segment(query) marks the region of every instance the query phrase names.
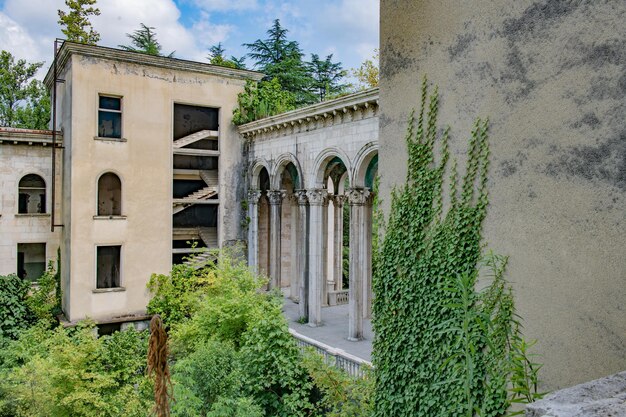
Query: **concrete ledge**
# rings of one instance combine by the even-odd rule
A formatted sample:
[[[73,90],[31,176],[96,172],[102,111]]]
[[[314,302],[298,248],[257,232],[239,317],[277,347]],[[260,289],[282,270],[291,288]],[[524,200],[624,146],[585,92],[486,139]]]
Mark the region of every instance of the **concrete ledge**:
[[[526,417],[611,417],[626,416],[626,371],[620,373],[554,392],[543,399],[528,405],[526,409]]]

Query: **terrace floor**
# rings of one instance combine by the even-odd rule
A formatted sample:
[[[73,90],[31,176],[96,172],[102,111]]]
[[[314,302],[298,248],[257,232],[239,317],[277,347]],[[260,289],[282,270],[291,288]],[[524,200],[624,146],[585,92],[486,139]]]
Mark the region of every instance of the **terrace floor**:
[[[306,324],[301,324],[297,322],[299,316],[298,305],[290,299],[285,296],[284,309],[284,313],[288,320],[290,328],[303,335],[335,348],[341,349],[350,354],[371,362],[373,333],[370,319],[364,319],[364,339],[357,342],[347,340],[348,328],[348,304],[322,308],[322,325],[318,327],[311,327]]]

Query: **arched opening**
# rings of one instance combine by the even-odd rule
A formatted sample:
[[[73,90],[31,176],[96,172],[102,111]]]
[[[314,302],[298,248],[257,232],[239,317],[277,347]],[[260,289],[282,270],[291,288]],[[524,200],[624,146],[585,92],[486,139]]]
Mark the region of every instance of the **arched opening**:
[[[323,232],[326,250],[324,255],[326,260],[324,269],[325,279],[322,288],[322,306],[333,306],[348,303],[348,289],[349,285],[348,274],[349,240],[349,209],[346,199],[345,193],[349,185],[349,178],[347,166],[339,156],[330,156],[323,168],[323,183],[328,193],[328,204],[325,210],[326,225]]]
[[[258,206],[258,268],[259,272],[265,275],[269,275],[270,249],[270,216],[268,192],[270,188],[270,178],[268,170],[264,167],[262,167],[258,175],[258,188],[261,192],[259,200],[257,204]]]
[[[293,162],[288,162],[277,172],[279,183],[279,189],[285,192],[281,206],[281,259],[280,266],[281,270],[280,277],[280,284],[281,288],[286,295],[294,300],[298,299],[299,295],[297,271],[296,269],[297,245],[297,228],[298,206],[295,197],[295,190],[299,188],[299,174],[297,169]]]
[[[376,218],[374,214],[378,211],[378,204],[376,184],[378,172],[378,149],[367,145],[360,154],[354,177],[354,181],[357,187],[365,188],[370,194],[368,201],[363,207],[363,236],[364,244],[362,261],[364,269],[363,273],[362,302],[363,309],[362,312],[363,318],[371,318],[373,293],[372,291],[373,259],[373,255],[378,249],[378,226],[376,222]]]
[[[100,176],[98,183],[98,195],[97,214],[100,216],[106,216],[121,215],[121,182],[118,176],[113,173],[109,172]]]
[[[18,213],[23,214],[33,214],[46,213],[46,185],[44,180],[41,176],[34,174],[28,174],[21,178],[18,185]]]

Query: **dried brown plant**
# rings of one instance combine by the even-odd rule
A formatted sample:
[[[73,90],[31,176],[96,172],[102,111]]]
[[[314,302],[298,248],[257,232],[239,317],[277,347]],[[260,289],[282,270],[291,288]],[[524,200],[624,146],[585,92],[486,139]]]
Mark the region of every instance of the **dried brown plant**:
[[[169,405],[172,398],[172,387],[168,363],[168,355],[167,334],[162,320],[159,315],[154,315],[151,320],[150,325],[150,334],[148,352],[148,375],[154,378],[154,383],[155,405],[154,412],[157,417],[170,417],[170,409]]]

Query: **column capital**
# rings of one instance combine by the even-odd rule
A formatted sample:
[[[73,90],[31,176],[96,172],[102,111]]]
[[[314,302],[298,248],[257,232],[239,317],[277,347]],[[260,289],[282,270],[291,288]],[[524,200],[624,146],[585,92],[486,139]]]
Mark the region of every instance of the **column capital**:
[[[328,192],[324,189],[319,188],[315,189],[311,189],[307,190],[307,195],[310,205],[320,206],[326,204],[328,200]]]
[[[255,189],[253,190],[249,190],[248,193],[248,203],[251,204],[257,204],[262,194],[261,190],[257,190]]]
[[[295,190],[294,192],[298,205],[305,205],[308,203],[307,190],[303,189],[299,189],[301,190]]]
[[[338,195],[332,195],[331,199],[336,206],[339,207],[343,206],[346,201],[348,198],[346,195],[342,194]]]
[[[280,205],[286,193],[284,190],[269,190],[268,192],[269,204],[272,205]]]
[[[347,192],[348,201],[350,205],[364,205],[368,203],[371,193],[368,188],[349,188]]]

